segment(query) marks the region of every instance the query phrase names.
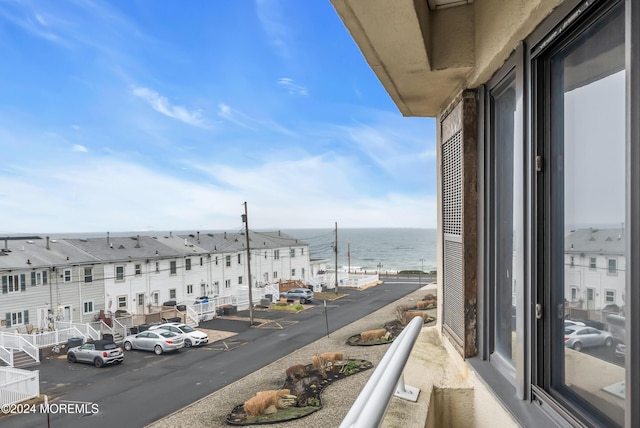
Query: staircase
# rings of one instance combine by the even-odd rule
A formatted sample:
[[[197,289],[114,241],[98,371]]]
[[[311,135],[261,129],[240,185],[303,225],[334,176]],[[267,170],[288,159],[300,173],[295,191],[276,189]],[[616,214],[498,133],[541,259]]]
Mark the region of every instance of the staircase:
[[[114,343],[118,344],[122,344],[124,339],[124,338],[120,332],[115,330],[114,329],[113,338]]]
[[[15,350],[11,350],[13,354],[13,364],[14,362],[13,368],[21,368],[21,369],[34,366],[40,365],[40,362],[35,361],[30,355],[23,351],[14,349]],[[0,366],[7,366],[9,365],[0,359]]]

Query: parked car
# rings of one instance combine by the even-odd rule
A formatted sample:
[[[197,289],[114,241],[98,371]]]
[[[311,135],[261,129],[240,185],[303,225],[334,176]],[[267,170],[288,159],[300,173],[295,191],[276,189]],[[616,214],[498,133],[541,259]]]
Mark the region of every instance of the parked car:
[[[165,352],[176,351],[184,346],[184,340],[182,336],[170,331],[158,328],[153,330],[147,330],[137,334],[126,336],[123,342],[123,346],[126,351],[131,351],[132,349],[152,351],[159,355]]]
[[[615,353],[616,357],[622,359],[626,358],[625,357],[626,351],[626,346],[624,343],[620,343],[616,346]]]
[[[574,350],[579,351],[586,347],[603,346],[609,347],[613,345],[613,337],[611,333],[586,326],[579,326],[575,325],[565,327],[565,334],[564,341],[565,347],[573,348]]]
[[[296,288],[280,293],[280,297],[285,298],[289,301],[294,301],[299,300],[300,303],[305,303],[314,301],[314,295],[313,291],[307,288]]]
[[[68,361],[72,363],[79,362],[91,363],[92,364],[99,368],[105,365],[116,364],[121,364],[124,360],[124,353],[121,347],[120,347],[110,340],[91,340],[79,346],[68,349],[67,354]]]
[[[571,325],[576,326],[585,326],[585,323],[578,321],[566,319],[564,321],[564,326],[566,327]]]
[[[179,311],[183,312],[186,311],[186,305],[181,303],[179,303],[175,300],[172,300],[162,303],[162,306],[167,307],[174,307]]]
[[[186,324],[178,322],[170,322],[150,327],[151,331],[158,329],[158,328],[170,331],[182,336],[184,340],[184,346],[187,347],[203,345],[208,343],[208,335],[201,331],[197,330]]]

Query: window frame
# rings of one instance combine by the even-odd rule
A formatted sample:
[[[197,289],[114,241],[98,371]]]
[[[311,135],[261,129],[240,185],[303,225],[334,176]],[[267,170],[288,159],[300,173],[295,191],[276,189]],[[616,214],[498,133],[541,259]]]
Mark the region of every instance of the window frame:
[[[88,266],[83,268],[84,283],[92,283],[93,281],[93,267]],[[88,270],[88,274],[87,272]]]
[[[115,265],[114,270],[114,281],[117,282],[121,282],[125,281],[125,266],[123,265]],[[120,270],[121,272],[118,271]]]
[[[612,5],[616,1],[591,2],[579,0],[565,0],[522,42],[522,55],[518,57],[516,67],[522,67],[523,79],[518,78],[518,83],[524,84],[525,108],[522,114],[527,153],[527,168],[525,172],[525,212],[529,213],[525,226],[527,241],[524,248],[530,252],[525,255],[525,280],[524,307],[528,312],[522,315],[527,348],[524,352],[532,358],[524,363],[525,377],[523,381],[524,397],[516,397],[516,389],[487,359],[487,340],[491,330],[489,322],[491,301],[488,291],[486,264],[488,235],[491,231],[486,220],[486,178],[487,140],[479,144],[480,173],[478,190],[480,219],[479,226],[479,252],[483,261],[478,268],[478,330],[479,356],[467,359],[468,363],[500,398],[518,420],[526,426],[556,425],[561,426],[579,426],[596,422],[587,415],[580,414],[584,410],[573,408],[549,395],[538,385],[546,380],[538,368],[538,363],[544,364],[544,356],[539,351],[546,345],[549,335],[542,329],[536,328],[535,306],[537,302],[548,298],[546,291],[537,287],[548,273],[538,267],[547,250],[541,240],[535,226],[544,215],[547,207],[536,200],[536,194],[546,183],[537,176],[535,155],[539,154],[532,143],[548,132],[540,112],[541,106],[530,96],[536,81],[535,58],[539,44],[555,32],[561,37],[578,27],[569,21],[576,17],[572,13],[579,7],[587,7],[584,17],[594,16]],[[628,302],[640,302],[640,288],[630,285],[640,283],[640,222],[634,219],[640,218],[640,168],[629,168],[640,163],[640,57],[640,44],[629,44],[628,40],[640,40],[640,2],[634,0],[625,2],[627,95],[626,116],[626,173],[625,266],[625,292]],[[625,426],[640,426],[640,411],[632,406],[640,396],[640,338],[635,337],[640,329],[640,311],[627,311],[625,379],[626,392],[625,409]],[[488,133],[485,107],[479,110],[479,139],[486,139]],[[480,105],[486,105],[486,87],[479,89]],[[578,17],[577,26],[581,26],[582,17]],[[544,304],[543,313],[549,310],[549,306]],[[588,268],[581,263],[585,261],[582,257],[579,267]],[[504,64],[496,75],[508,66]],[[565,28],[560,25],[569,22]]]
[[[117,305],[118,309],[127,308],[128,306],[128,300],[126,295],[120,295],[116,297]]]
[[[63,269],[63,282],[66,283],[71,283],[72,281],[73,276],[72,275],[72,269],[70,268],[67,268]]]
[[[91,314],[97,312],[95,309],[94,301],[92,300],[85,300],[87,301],[83,301],[83,315]]]

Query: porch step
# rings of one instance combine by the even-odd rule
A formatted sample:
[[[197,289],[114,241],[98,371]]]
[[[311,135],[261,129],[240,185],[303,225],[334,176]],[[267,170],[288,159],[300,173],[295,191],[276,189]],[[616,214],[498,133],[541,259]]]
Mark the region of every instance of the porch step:
[[[23,368],[35,366],[40,365],[40,362],[35,361],[30,355],[23,351],[13,350],[13,356],[14,368]]]

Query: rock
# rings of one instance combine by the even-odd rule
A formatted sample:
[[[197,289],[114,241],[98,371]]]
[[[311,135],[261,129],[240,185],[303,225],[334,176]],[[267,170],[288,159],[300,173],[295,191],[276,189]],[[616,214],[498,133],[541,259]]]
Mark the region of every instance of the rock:
[[[271,405],[264,410],[264,414],[268,415],[271,414],[277,413],[278,410],[277,409],[275,405]]]
[[[294,395],[283,395],[279,397],[278,398],[278,403],[277,407],[281,409],[287,408],[290,407],[295,406],[295,405],[297,401],[297,397]]]

